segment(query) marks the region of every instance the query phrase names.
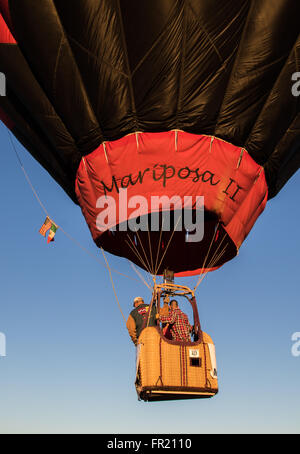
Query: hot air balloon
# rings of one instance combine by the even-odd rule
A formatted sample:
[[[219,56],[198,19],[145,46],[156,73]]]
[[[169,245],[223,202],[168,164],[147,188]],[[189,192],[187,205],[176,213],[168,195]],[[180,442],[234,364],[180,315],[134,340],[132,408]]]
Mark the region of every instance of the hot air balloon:
[[[96,244],[114,254],[126,257],[143,267],[139,257],[143,256],[140,245],[136,245],[138,255],[132,250],[133,233],[121,231],[99,230],[96,223],[102,208],[97,208],[97,200],[104,195],[116,200],[116,216],[113,223],[119,226],[131,216],[134,209],[118,210],[120,189],[126,189],[128,198],[143,194],[149,203],[138,215],[146,215],[151,211],[150,196],[205,196],[205,234],[202,242],[186,242],[186,231],[175,232],[173,239],[177,249],[169,248],[158,270],[149,262],[150,271],[158,273],[169,266],[179,275],[198,274],[201,270],[217,225],[219,231],[206,263],[211,261],[221,241],[227,250],[212,268],[216,268],[234,257],[269,199],[274,197],[299,166],[299,98],[292,94],[292,76],[298,70],[299,50],[299,3],[295,0],[225,1],[172,0],[146,1],[85,1],[43,0],[39,2],[1,0],[1,39],[0,54],[1,70],[7,78],[7,96],[1,98],[2,118],[15,135],[82,209]],[[155,232],[141,234],[147,256],[155,258],[159,235]],[[164,231],[162,244],[168,244],[170,233]],[[191,200],[189,209],[195,208],[195,200]]]
[[[300,99],[293,87],[300,60],[300,5],[298,0],[120,0],[0,0],[0,70],[6,75],[7,95],[0,98],[1,118],[16,137],[53,177],[75,203],[79,204],[96,244],[112,254],[127,258],[155,276],[170,268],[178,276],[195,275],[216,269],[234,257],[270,199],[275,196],[300,166]],[[177,229],[176,211],[183,206],[194,218],[200,210],[198,197],[203,197],[204,234],[200,241],[187,240],[191,233],[188,228]],[[137,227],[146,220],[149,224],[154,215],[159,228],[142,230],[125,228],[129,221]],[[169,213],[171,229],[163,229],[164,213]]]

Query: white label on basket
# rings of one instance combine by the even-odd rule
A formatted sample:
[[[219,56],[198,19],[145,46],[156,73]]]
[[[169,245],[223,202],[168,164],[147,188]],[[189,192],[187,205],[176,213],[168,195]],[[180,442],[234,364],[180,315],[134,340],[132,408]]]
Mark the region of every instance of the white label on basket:
[[[199,350],[194,349],[190,349],[189,352],[189,357],[192,358],[199,358]]]

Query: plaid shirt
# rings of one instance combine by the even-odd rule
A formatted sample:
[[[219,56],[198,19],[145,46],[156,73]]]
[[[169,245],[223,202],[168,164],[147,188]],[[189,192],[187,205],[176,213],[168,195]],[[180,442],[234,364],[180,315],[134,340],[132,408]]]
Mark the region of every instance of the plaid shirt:
[[[182,312],[179,308],[170,311],[169,316],[161,316],[160,319],[162,323],[168,323],[171,325],[170,328],[173,340],[187,342],[191,341],[190,337],[190,333],[192,329],[192,327],[189,323],[187,315]]]

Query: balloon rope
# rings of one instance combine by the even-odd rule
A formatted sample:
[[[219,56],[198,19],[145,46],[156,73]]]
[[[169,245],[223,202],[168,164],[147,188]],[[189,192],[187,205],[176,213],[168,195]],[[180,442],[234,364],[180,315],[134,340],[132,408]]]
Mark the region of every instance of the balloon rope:
[[[208,264],[208,268],[213,268],[216,263],[221,259],[225,252],[227,247],[227,244],[218,255],[215,259],[216,260],[210,260],[212,261]],[[194,287],[194,291],[195,293],[198,287],[202,282],[207,275],[208,273],[208,271],[207,270],[204,274],[200,275],[198,282],[195,288]]]
[[[208,268],[213,268],[215,265],[221,258],[224,254],[226,250],[227,244],[223,249],[216,257],[212,259],[208,265]],[[194,291],[195,293],[197,289],[207,275],[208,273],[208,271],[207,271],[199,277],[197,284],[194,289]]]
[[[153,307],[153,303],[156,296],[156,292],[154,290],[153,292],[152,297],[148,313],[147,327],[148,329],[149,325],[152,309]]]
[[[143,246],[142,242],[138,233],[138,231],[136,231],[136,234],[140,244],[146,260],[148,265],[148,269],[152,271],[151,272],[150,274],[154,273],[153,272],[153,268],[152,270],[147,256],[147,255]],[[149,228],[148,231],[149,233]]]
[[[225,252],[227,247],[227,243],[225,246],[218,255],[218,251],[222,244],[224,240],[226,235],[224,235],[221,241],[213,255],[211,260],[208,264],[208,268],[212,268],[218,261],[223,255]],[[194,293],[196,291],[198,287],[204,279],[208,273],[207,271],[204,275],[200,275],[197,284],[194,289]],[[215,234],[214,236],[209,249],[210,249],[212,244],[214,240]],[[202,271],[204,270],[205,264],[203,265]],[[208,258],[208,253],[207,256]]]
[[[7,130],[12,147],[16,155],[17,159],[27,181],[35,197],[45,214],[51,219],[51,217],[43,204],[40,199],[28,175],[25,170],[25,169],[18,152],[17,151],[14,143],[11,136],[12,136],[11,131]],[[103,267],[107,268],[107,266],[100,261],[94,254],[89,251],[76,240],[69,234],[60,226],[59,227],[60,231],[80,248],[88,255],[98,262]],[[122,276],[135,281],[140,282],[135,278],[127,275],[116,270],[111,267],[111,271]]]
[[[156,272],[158,268],[157,269],[157,265],[159,257],[159,252],[162,236],[163,227],[164,223],[164,215],[162,218],[162,227],[160,231],[159,243],[158,245],[156,258],[155,269],[154,275],[156,275]]]
[[[223,243],[226,236],[227,235],[228,235],[226,231],[225,234],[222,239],[215,252],[211,260],[211,263],[209,264],[209,268],[214,265],[216,264],[220,257],[221,256],[223,255],[227,247],[227,243],[221,251],[217,257],[217,254],[220,248]]]
[[[126,325],[126,320],[121,307],[116,291],[114,283],[112,276],[111,270],[104,251],[102,247],[100,248],[107,266],[110,278],[113,290],[118,306],[125,323]]]
[[[148,230],[148,241],[150,253],[151,265],[152,273],[154,270],[154,265],[153,260],[152,247],[150,234],[149,227]]]
[[[216,226],[214,234],[209,247],[208,251],[204,260],[202,269],[201,270],[201,275],[203,271],[206,266],[206,262],[209,256],[210,251],[215,239],[216,234],[218,230],[220,223],[219,221],[217,225],[218,226]]]
[[[169,247],[172,240],[177,227],[179,223],[180,220],[181,222],[182,215],[182,213],[179,217],[175,227],[173,231],[169,241],[162,257],[158,266],[155,271],[155,275],[157,275],[159,269],[164,258]]]
[[[133,264],[133,263],[130,262],[130,264],[133,269],[143,282],[148,288],[152,293],[152,288],[146,281],[141,274],[136,268]]]
[[[86,253],[88,255],[95,260],[102,266],[107,269],[107,266],[100,261],[94,254],[89,251],[79,242],[75,239],[69,234],[60,227],[59,227],[63,234],[70,240]],[[136,278],[129,276],[113,268],[110,268],[112,272],[113,272],[121,276],[134,281],[139,282]]]
[[[216,234],[218,230],[220,222],[218,222],[217,226],[215,229],[215,231],[209,247],[208,251],[204,260],[200,275],[200,276],[196,285],[194,289],[195,292],[197,288],[203,280],[205,278],[202,278],[203,271],[206,266],[206,262],[209,256],[210,251],[213,243],[215,239]],[[208,274],[206,273],[205,272],[204,277]]]
[[[10,131],[7,128],[7,130],[11,144],[16,155],[21,168],[28,183],[34,195],[41,207],[45,214],[51,218],[51,217],[48,213],[45,207],[38,196],[38,195],[30,180],[28,175],[26,172],[22,162],[13,142]]]
[[[139,252],[136,246],[128,234],[127,235],[128,239],[130,240],[131,244],[126,240],[127,245],[129,246],[138,259],[144,267],[148,272],[150,274],[152,274],[150,269],[148,268],[146,263],[145,262],[143,258]]]

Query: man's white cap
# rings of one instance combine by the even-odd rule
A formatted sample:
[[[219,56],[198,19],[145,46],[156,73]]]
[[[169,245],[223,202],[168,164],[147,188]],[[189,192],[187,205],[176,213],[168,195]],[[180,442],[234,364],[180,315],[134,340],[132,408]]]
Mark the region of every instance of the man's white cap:
[[[134,303],[137,303],[139,301],[143,301],[143,298],[141,297],[138,297],[134,298]]]

